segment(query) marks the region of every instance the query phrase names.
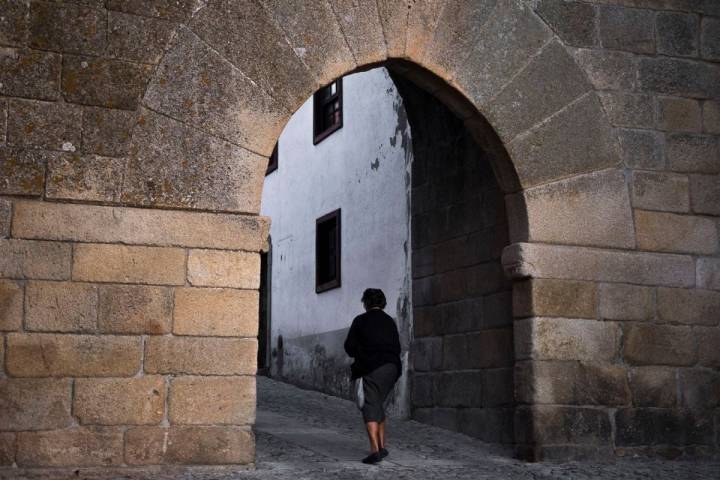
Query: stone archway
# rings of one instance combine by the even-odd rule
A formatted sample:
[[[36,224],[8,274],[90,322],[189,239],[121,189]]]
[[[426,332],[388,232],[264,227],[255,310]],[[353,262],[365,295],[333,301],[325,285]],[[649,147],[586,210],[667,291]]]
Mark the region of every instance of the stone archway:
[[[280,130],[298,104],[321,85],[345,73],[383,63],[448,104],[484,148],[498,152],[493,168],[507,198],[511,243],[503,262],[516,283],[514,294],[518,452],[528,458],[608,456],[616,445],[644,445],[634,434],[646,414],[632,408],[624,363],[657,364],[656,345],[677,337],[676,360],[686,366],[694,333],[676,326],[655,334],[644,326],[599,321],[598,298],[626,298],[645,286],[694,287],[696,259],[637,240],[625,175],[615,148],[615,137],[594,88],[555,32],[522,0],[467,2],[366,1],[290,2],[186,1],[180,2],[107,2],[107,8],[141,18],[139,32],[158,31],[148,18],[171,20],[154,39],[157,57],[143,55],[138,65],[103,56],[81,57],[88,45],[61,37],[36,40],[30,53],[19,50],[4,92],[36,101],[11,100],[10,107],[25,117],[54,114],[75,125],[87,118],[105,138],[129,144],[118,158],[95,154],[77,155],[4,150],[2,216],[8,218],[0,267],[9,301],[5,342],[2,400],[13,412],[0,425],[3,454],[21,466],[193,464],[251,463],[253,459],[254,381],[256,355],[258,256],[268,228],[257,215],[265,164]],[[698,423],[692,413],[666,410],[674,429],[686,432]],[[59,56],[40,49],[44,41],[63,55],[61,81],[58,86]],[[69,18],[82,17],[81,7],[56,6]],[[12,130],[32,145],[32,128]],[[126,45],[116,46],[127,58],[139,55]],[[43,104],[62,95],[67,103]],[[649,354],[643,350],[644,337],[651,338]],[[229,311],[251,312],[237,320]],[[99,117],[116,127],[103,130]]]

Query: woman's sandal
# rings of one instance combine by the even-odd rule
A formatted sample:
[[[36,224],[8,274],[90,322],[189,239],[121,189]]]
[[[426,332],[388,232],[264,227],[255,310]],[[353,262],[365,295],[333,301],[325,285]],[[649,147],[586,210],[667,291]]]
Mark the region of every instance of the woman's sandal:
[[[373,465],[378,463],[382,461],[382,457],[379,452],[375,453],[372,453],[363,459],[362,458],[362,463],[367,464]]]

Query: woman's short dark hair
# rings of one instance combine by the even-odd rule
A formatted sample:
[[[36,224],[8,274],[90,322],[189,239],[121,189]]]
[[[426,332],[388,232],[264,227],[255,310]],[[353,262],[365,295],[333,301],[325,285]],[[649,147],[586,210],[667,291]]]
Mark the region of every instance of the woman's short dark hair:
[[[364,304],[366,308],[379,308],[384,309],[386,305],[386,297],[381,289],[368,288],[364,292],[361,300]]]

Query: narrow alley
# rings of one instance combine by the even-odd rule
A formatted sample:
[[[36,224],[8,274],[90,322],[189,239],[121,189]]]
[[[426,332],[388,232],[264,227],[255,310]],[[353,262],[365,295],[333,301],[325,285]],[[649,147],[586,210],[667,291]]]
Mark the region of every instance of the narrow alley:
[[[367,444],[360,417],[353,403],[320,393],[307,391],[263,377],[258,377],[258,416],[255,429],[257,437],[257,471],[240,474],[238,478],[269,479],[356,479],[360,478],[429,480],[436,479],[508,480],[595,479],[630,480],[641,479],[664,480],[699,480],[720,478],[720,462],[667,461],[642,459],[630,459],[607,463],[527,463],[512,459],[510,453],[463,435],[411,421],[389,421],[388,446],[391,455],[377,466],[362,465],[359,460],[366,454]]]

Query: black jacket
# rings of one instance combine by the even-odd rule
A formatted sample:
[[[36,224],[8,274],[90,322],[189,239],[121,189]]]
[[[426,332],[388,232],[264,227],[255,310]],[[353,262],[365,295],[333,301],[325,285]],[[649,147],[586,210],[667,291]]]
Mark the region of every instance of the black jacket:
[[[383,311],[378,309],[373,309],[356,317],[353,321],[344,345],[346,353],[355,360],[351,367],[351,375],[353,380],[368,374],[379,367],[387,363],[394,363],[397,367],[399,377],[401,372],[401,366],[400,355],[401,349],[397,327],[393,319]]]

